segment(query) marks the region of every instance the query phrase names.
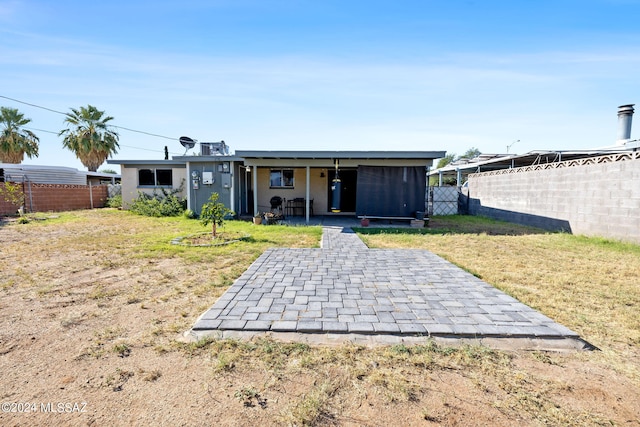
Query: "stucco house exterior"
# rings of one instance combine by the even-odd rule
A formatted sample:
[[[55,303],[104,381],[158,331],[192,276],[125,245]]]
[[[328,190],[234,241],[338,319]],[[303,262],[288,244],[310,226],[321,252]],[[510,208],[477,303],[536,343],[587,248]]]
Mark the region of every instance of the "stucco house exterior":
[[[183,161],[169,160],[108,160],[107,164],[119,164],[121,167],[121,191],[123,202],[125,208],[133,202],[138,196],[138,192],[150,194],[163,188],[169,190],[181,189],[177,196],[185,198],[187,189],[186,176],[186,166]]]
[[[225,205],[239,215],[249,215],[278,209],[286,216],[302,216],[308,218],[314,215],[338,215],[396,217],[413,216],[416,211],[424,211],[426,182],[426,175],[434,160],[445,156],[445,151],[240,151],[230,155],[226,146],[211,151],[210,146],[204,145],[199,155],[178,156],[170,160],[109,160],[110,164],[121,164],[123,205],[127,206],[141,191],[150,193],[160,188],[181,190],[180,195],[186,198],[188,207],[198,213],[212,192],[217,192]]]

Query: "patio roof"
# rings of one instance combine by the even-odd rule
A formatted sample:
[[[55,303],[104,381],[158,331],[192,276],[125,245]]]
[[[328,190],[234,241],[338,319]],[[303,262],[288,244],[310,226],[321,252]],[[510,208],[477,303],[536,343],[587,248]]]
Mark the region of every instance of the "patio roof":
[[[251,158],[256,159],[404,159],[419,160],[417,159],[431,160],[445,157],[446,151],[282,151],[260,150],[256,151],[248,150],[235,151],[236,156],[247,159]]]

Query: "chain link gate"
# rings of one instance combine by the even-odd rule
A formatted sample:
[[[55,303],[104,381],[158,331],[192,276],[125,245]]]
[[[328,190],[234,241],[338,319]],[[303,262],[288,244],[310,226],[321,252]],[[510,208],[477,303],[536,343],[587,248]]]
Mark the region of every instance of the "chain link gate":
[[[429,216],[440,215],[454,215],[458,214],[458,198],[459,194],[458,187],[452,186],[429,186],[427,189],[427,208]]]

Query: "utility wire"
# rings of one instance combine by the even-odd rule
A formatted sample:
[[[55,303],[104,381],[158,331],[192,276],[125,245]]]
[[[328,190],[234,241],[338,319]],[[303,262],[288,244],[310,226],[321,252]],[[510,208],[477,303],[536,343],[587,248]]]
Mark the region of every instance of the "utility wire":
[[[119,144],[120,147],[122,147],[140,150],[153,152],[164,153],[164,150],[160,150],[144,148],[136,147],[127,145]],[[58,132],[28,127],[24,127],[24,129],[40,132],[48,133],[57,135],[60,133]],[[182,155],[182,153],[174,152],[169,152],[170,154],[177,155]]]
[[[66,116],[67,113],[56,110],[20,100],[2,95],[0,95],[0,98],[2,98],[33,107],[38,108]],[[180,138],[169,137],[157,134],[147,132],[120,126],[110,125],[110,126],[118,129],[122,129],[128,131],[147,135],[170,140],[174,141]],[[47,132],[56,133],[58,132],[54,132],[41,130],[43,132]],[[133,146],[129,148],[134,148]]]
[[[0,98],[2,98],[16,102],[34,107],[46,110],[52,112],[64,115],[66,115],[66,113],[45,107],[30,103],[22,101],[12,98],[6,96],[0,95]]]

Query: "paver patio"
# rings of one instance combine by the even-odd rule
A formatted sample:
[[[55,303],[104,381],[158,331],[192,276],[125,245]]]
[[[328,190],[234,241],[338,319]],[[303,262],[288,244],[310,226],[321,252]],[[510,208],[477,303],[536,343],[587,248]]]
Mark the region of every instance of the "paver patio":
[[[322,249],[293,249],[279,248],[266,250],[194,325],[190,333],[195,338],[211,335],[221,337],[248,337],[266,333],[282,339],[321,343],[350,341],[367,344],[416,343],[428,338],[450,342],[473,342],[498,348],[579,349],[590,347],[577,334],[427,250],[395,250],[369,249],[349,227],[323,227]]]

